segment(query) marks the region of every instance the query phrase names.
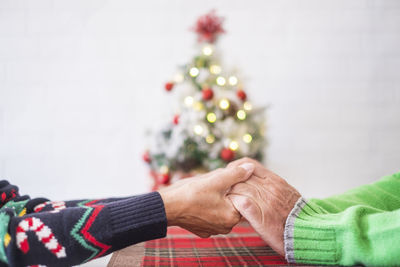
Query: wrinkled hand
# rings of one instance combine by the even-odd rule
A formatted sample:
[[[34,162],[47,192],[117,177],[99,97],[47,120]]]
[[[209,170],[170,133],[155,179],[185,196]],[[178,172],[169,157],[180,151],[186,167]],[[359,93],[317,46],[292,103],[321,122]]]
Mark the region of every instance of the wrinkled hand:
[[[233,207],[232,203],[226,196],[232,186],[240,182],[246,181],[251,175],[254,169],[254,163],[243,163],[223,169],[219,169],[209,173],[196,177],[181,180],[169,187],[160,190],[159,192],[164,202],[166,214],[169,226],[175,225],[186,229],[201,237],[208,237],[215,234],[226,234],[230,232],[233,226],[237,224],[241,217],[237,210]]]
[[[256,166],[252,177],[243,183],[239,183],[232,188],[229,197],[236,208],[249,222],[254,229],[270,247],[280,254],[284,256],[284,229],[287,217],[297,201],[301,196],[299,192],[279,176],[265,168],[258,162],[248,158],[244,158],[231,163],[228,167],[233,167],[241,164],[251,162]]]

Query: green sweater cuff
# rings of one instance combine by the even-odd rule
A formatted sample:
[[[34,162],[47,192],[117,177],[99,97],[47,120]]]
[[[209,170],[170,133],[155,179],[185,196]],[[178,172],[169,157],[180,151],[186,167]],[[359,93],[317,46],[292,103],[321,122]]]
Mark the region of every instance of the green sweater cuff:
[[[399,252],[400,244],[400,174],[394,174],[369,185],[365,185],[342,194],[325,199],[315,199],[307,200],[300,198],[289,215],[285,227],[284,243],[286,258],[291,263],[300,263],[349,266],[359,264],[370,266],[400,266]]]
[[[325,264],[336,264],[338,257],[336,247],[335,233],[334,229],[329,229],[329,226],[322,226],[325,224],[317,224],[318,226],[314,223],[324,212],[314,205],[310,203],[305,199],[301,197],[297,202],[286,220],[284,236],[285,259],[290,263],[302,263]]]
[[[295,263],[294,250],[294,225],[295,221],[298,216],[298,215],[306,204],[306,200],[302,197],[300,197],[295,204],[294,207],[288,216],[286,222],[284,232],[284,244],[285,256],[286,260],[290,263]]]

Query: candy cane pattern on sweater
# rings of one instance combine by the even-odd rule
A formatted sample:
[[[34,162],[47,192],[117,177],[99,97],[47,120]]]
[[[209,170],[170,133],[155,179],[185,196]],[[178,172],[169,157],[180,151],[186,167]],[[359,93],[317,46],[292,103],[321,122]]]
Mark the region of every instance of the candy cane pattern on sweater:
[[[64,201],[47,201],[45,202],[40,204],[34,207],[34,211],[35,213],[39,212],[46,206],[50,204],[51,204],[54,210],[53,210],[49,212],[55,213],[59,212],[61,210],[66,208],[66,205]]]
[[[46,248],[58,258],[62,258],[66,257],[66,252],[64,247],[58,243],[58,240],[54,236],[50,228],[43,223],[39,218],[34,217],[30,217],[21,221],[18,225],[16,229],[16,242],[19,249],[25,254],[29,251],[28,237],[26,233],[28,231],[34,231],[36,235]]]

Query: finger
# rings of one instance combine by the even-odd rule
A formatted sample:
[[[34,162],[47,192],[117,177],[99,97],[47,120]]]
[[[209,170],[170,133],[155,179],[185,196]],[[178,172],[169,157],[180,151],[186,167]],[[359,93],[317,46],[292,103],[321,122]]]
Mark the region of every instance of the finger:
[[[212,180],[217,190],[221,190],[225,192],[229,189],[234,185],[240,182],[244,182],[245,181],[250,177],[254,170],[254,164],[252,163],[245,163],[241,165],[233,168],[227,168],[225,169],[217,175],[217,178]]]
[[[232,194],[246,195],[249,194],[249,190],[251,189],[247,182],[245,183],[239,183],[233,186],[230,191],[229,193]],[[250,179],[251,179],[250,177],[249,181]]]
[[[232,194],[228,196],[232,203],[235,207],[241,214],[244,217],[252,224],[258,224],[262,222],[261,218],[262,214],[261,211],[258,206],[253,199],[242,195],[241,195]]]
[[[261,198],[260,192],[258,187],[251,184],[250,185],[248,180],[246,183],[239,183],[232,187],[231,191],[230,191],[228,196],[232,195],[231,194],[244,196],[248,198],[252,199],[256,202],[258,202],[262,201]]]
[[[229,163],[227,166],[228,168],[230,167],[237,166],[244,163],[255,163],[253,164],[257,163],[257,161],[251,158],[247,157],[243,157],[243,158],[238,159]]]
[[[246,157],[245,157],[232,162],[228,164],[227,168],[237,167],[238,166],[245,163],[252,163],[256,166],[255,167],[253,174],[261,178],[265,178],[266,176],[266,170],[263,165],[259,162],[253,159]]]

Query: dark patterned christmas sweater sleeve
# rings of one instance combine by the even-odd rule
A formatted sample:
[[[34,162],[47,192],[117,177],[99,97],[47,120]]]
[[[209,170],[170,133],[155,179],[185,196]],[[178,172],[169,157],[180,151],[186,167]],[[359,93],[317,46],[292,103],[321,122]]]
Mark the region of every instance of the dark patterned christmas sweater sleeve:
[[[156,192],[131,197],[90,200],[62,201],[52,201],[42,198],[31,199],[27,196],[20,196],[17,187],[3,180],[0,184],[0,266],[30,266],[34,265],[55,266],[69,266],[84,263],[130,245],[144,241],[164,237],[166,233],[167,223],[164,206],[161,196]]]

